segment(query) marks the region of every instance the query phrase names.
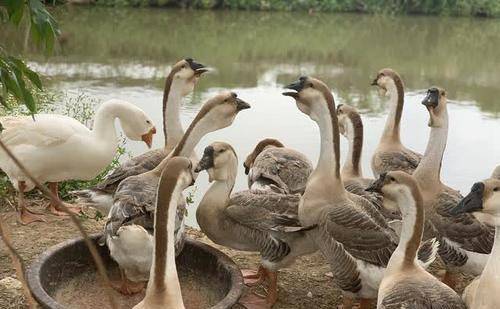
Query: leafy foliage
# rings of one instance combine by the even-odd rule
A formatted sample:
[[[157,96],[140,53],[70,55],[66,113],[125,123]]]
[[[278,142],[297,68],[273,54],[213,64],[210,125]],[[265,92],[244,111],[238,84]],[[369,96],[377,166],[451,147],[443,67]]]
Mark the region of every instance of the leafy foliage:
[[[52,52],[55,40],[60,32],[56,21],[46,9],[43,3],[39,0],[0,0],[0,22],[10,22],[17,26],[21,25],[24,19],[28,20],[31,34],[36,43],[44,48],[47,53]],[[22,60],[16,57],[6,54],[0,45],[0,104],[9,109],[7,102],[9,96],[13,96],[17,101],[23,104],[27,107],[31,114],[35,114],[37,111],[36,103],[30,90],[31,88],[26,82],[30,82],[39,89],[42,90],[42,84],[40,78],[37,73],[28,68]]]

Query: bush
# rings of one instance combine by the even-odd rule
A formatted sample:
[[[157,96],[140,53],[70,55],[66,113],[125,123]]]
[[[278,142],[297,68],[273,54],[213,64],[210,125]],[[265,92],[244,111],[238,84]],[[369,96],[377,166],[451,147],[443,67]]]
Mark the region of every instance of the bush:
[[[500,1],[496,0],[96,0],[97,4],[109,6],[129,6],[142,7],[146,6],[163,7],[175,7],[205,9],[219,9],[262,10],[292,11],[301,10],[333,12],[385,13],[392,14],[415,14],[465,16],[500,17]]]

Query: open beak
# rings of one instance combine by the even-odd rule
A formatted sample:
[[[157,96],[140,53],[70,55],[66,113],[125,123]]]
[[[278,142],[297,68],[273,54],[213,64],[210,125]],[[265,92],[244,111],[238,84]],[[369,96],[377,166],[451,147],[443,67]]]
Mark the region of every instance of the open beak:
[[[483,203],[484,185],[481,181],[472,185],[471,192],[458,203],[457,206],[450,210],[450,214],[455,215],[472,212],[479,211],[483,208]]]
[[[187,60],[189,64],[191,69],[194,71],[196,76],[199,76],[204,73],[210,70],[206,67],[206,66],[191,59],[187,59],[186,62]]]
[[[436,108],[439,102],[439,90],[435,88],[430,88],[432,89],[429,89],[425,98],[423,99],[422,104],[428,108]]]
[[[370,192],[375,192],[381,194],[382,194],[382,188],[384,185],[385,181],[386,173],[382,173],[377,180],[374,181],[370,186],[365,189],[365,191]]]
[[[237,110],[240,111],[242,110],[251,108],[251,105],[244,101],[238,98],[236,98]]]
[[[144,141],[148,147],[149,148],[151,148],[152,147],[153,135],[156,134],[156,128],[154,127],[147,133],[142,135],[141,137],[142,141]]]
[[[299,98],[299,93],[302,89],[303,90],[307,77],[300,77],[299,80],[296,81],[284,87],[284,88],[293,90],[295,91],[291,91],[283,92],[282,94],[285,96],[289,96],[294,98],[297,99]]]

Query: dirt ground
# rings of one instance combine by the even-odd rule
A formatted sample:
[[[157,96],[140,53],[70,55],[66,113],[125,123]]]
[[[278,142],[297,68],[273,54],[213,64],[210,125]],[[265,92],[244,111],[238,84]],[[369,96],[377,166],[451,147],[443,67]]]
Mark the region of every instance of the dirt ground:
[[[333,287],[332,279],[328,275],[329,267],[319,253],[300,258],[292,267],[279,271],[279,301],[273,308],[335,308],[343,301],[339,290]],[[78,232],[69,219],[53,216],[48,214],[44,215],[48,223],[37,222],[27,226],[23,226],[17,223],[15,214],[10,203],[0,202],[0,214],[8,224],[13,243],[28,266],[40,253],[49,247],[65,240],[80,236]],[[259,258],[257,254],[230,250],[212,243],[200,230],[188,229],[189,236],[218,248],[229,256],[242,268],[255,268],[258,264]],[[12,266],[11,261],[2,242],[0,246],[0,279],[10,276],[15,276],[15,272]],[[100,232],[105,221],[88,218],[80,220],[89,233]],[[462,276],[458,289],[460,293],[472,278]],[[43,201],[39,200],[33,202],[36,206],[31,208],[44,213]],[[436,274],[440,272],[439,263],[435,263],[431,271]],[[88,210],[89,217],[93,217],[93,212]]]

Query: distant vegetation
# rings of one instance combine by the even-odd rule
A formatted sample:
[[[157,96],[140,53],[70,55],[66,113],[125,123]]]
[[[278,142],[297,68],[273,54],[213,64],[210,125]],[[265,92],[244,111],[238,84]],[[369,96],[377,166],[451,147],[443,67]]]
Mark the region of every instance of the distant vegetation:
[[[102,5],[115,6],[154,6],[158,7],[169,6],[203,9],[229,9],[294,11],[303,10],[312,12],[316,11],[329,12],[348,12],[371,13],[406,14],[442,15],[461,16],[500,17],[500,0],[88,0],[88,2],[95,2]],[[73,2],[82,2],[82,0],[73,0]]]

